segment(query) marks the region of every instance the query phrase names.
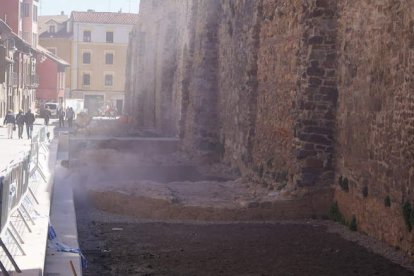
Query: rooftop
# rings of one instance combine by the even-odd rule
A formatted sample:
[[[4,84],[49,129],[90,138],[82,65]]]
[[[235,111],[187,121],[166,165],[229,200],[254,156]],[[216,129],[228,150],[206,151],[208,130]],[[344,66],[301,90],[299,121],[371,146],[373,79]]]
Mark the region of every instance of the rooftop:
[[[38,17],[39,29],[39,33],[43,33],[43,32],[47,31],[47,24],[51,22],[52,21],[57,24],[61,24],[65,23],[68,19],[68,15],[60,14],[62,15],[56,15],[40,16]]]
[[[71,38],[73,34],[71,32],[67,32],[65,27],[62,29],[56,32],[52,33],[48,31],[43,31],[45,32],[40,33],[39,38],[43,39],[48,38]]]
[[[62,15],[53,15],[39,16],[38,18],[39,24],[44,24],[50,21],[51,20],[55,21],[57,23],[63,23],[69,19],[68,15],[62,14],[64,15],[60,14]]]
[[[69,66],[70,64],[61,58],[48,51],[47,49],[39,45],[37,45],[37,49],[44,54],[49,58],[59,64],[65,66]]]
[[[73,11],[71,15],[71,19],[75,22],[91,23],[106,24],[116,24],[135,25],[138,20],[138,14],[133,13],[111,12],[104,12],[86,11],[88,12]]]

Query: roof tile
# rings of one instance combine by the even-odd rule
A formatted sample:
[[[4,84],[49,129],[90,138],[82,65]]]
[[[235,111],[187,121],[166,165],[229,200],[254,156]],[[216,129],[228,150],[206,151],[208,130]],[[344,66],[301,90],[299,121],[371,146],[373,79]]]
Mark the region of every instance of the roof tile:
[[[73,11],[71,16],[75,22],[91,23],[106,24],[116,24],[135,25],[138,20],[138,14],[132,13],[110,12],[93,12],[89,11],[87,12]]]

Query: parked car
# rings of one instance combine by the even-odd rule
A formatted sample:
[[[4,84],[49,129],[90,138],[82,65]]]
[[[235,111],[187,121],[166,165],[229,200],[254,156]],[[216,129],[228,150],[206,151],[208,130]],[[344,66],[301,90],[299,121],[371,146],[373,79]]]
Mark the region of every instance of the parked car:
[[[59,108],[59,106],[57,103],[51,102],[46,102],[48,103],[38,104],[36,107],[34,111],[35,117],[38,118],[44,118],[45,116],[45,114],[47,114],[51,117],[57,117],[57,112]]]
[[[48,110],[50,113],[51,117],[57,117],[58,110],[59,106],[58,103],[49,102],[44,104],[44,110]]]

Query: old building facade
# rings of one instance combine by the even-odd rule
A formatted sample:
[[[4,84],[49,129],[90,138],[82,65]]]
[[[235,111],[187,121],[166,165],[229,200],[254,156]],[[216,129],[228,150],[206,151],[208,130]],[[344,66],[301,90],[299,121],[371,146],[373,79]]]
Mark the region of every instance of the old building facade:
[[[366,0],[357,1],[318,0],[304,1],[227,1],[173,0],[167,1],[141,0],[140,19],[134,30],[129,52],[130,57],[127,73],[127,109],[139,128],[153,128],[166,135],[181,136],[184,150],[208,162],[223,162],[240,171],[243,176],[283,195],[298,196],[311,193],[316,195],[331,191],[344,217],[349,221],[354,217],[360,230],[414,253],[411,219],[406,214],[414,204],[413,110],[414,3],[409,1],[378,0],[374,2]]]
[[[1,66],[2,70],[1,74],[6,76],[0,80],[3,80],[2,91],[2,95],[0,99],[2,107],[0,116],[3,117],[8,109],[16,112],[20,109],[27,110],[35,107],[35,91],[38,85],[39,78],[36,72],[36,65],[41,58],[41,53],[36,49],[37,41],[37,17],[38,1],[20,0],[7,1],[3,0],[0,3],[0,16],[2,26],[0,43],[4,49],[0,58],[3,65]]]
[[[47,89],[58,89],[60,92],[53,97],[59,104],[64,105],[64,100],[70,97],[70,90],[71,86],[70,77],[71,70],[70,69],[70,62],[72,58],[72,33],[68,31],[68,16],[63,14],[57,15],[39,16],[39,44],[49,52],[52,57],[49,61],[49,66],[53,67],[53,71],[60,76],[54,79],[54,85]],[[44,102],[46,98],[51,98],[39,94],[43,93],[38,91],[38,96],[39,102]],[[64,79],[63,88],[60,88],[58,83],[63,77]],[[59,70],[64,70],[64,76],[61,76],[63,72],[59,72]],[[52,62],[57,59],[59,62]],[[46,78],[51,78],[51,76],[46,76]],[[47,71],[44,67],[43,70]]]
[[[105,105],[110,105],[117,108],[118,112],[122,113],[125,97],[124,89],[125,79],[125,69],[127,58],[126,54],[129,40],[129,36],[133,26],[137,23],[138,14],[124,13],[96,12],[91,10],[86,12],[72,12],[71,16],[68,23],[68,31],[73,33],[72,40],[71,63],[71,98],[85,99],[85,108],[92,114],[97,114],[99,108]]]
[[[38,22],[39,4],[39,0],[22,0],[21,3],[20,13],[22,28],[22,32],[18,34],[21,38],[30,44],[35,48],[37,47],[38,43],[38,35],[39,37],[38,28]]]
[[[47,102],[54,102],[59,103],[60,107],[64,105],[65,94],[66,74],[66,69],[70,66],[66,61],[57,56],[53,54],[48,50],[40,46],[39,45],[37,49],[43,53],[43,60],[38,64],[37,69],[38,73],[41,77],[39,81],[39,85],[36,91],[36,99],[39,106],[41,106]]]

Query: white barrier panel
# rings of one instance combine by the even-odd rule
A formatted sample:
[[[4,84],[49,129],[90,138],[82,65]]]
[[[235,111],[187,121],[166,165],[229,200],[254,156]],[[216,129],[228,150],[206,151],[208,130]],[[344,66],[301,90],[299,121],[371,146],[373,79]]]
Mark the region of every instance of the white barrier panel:
[[[29,153],[22,154],[12,161],[4,171],[0,172],[0,197],[1,201],[0,206],[1,210],[0,225],[0,245],[15,271],[19,272],[20,270],[8,248],[4,242],[6,236],[10,236],[15,245],[24,256],[25,254],[21,246],[24,241],[22,237],[24,233],[20,233],[10,222],[11,216],[17,213],[21,218],[25,225],[27,230],[31,232],[30,226],[28,222],[35,223],[30,213],[25,206],[24,202],[30,197],[38,204],[35,194],[40,184],[47,183],[49,178],[48,165],[48,158],[49,152],[47,144],[48,142],[46,134],[46,129],[42,128],[39,132],[32,140],[31,149]],[[9,275],[7,269],[1,259],[0,266],[3,275]]]

